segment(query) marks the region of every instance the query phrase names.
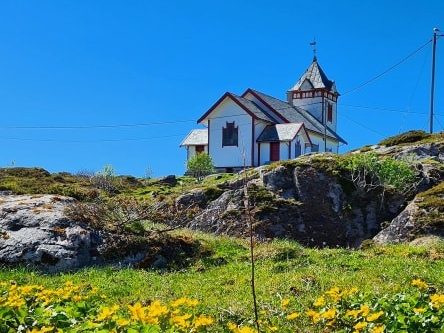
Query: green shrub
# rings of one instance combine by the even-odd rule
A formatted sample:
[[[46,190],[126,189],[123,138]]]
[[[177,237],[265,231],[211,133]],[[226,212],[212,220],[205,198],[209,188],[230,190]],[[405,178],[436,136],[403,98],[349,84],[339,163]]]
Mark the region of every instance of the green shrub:
[[[429,137],[431,135],[421,130],[413,130],[394,136],[390,137],[384,140],[379,143],[380,145],[389,146],[393,146],[405,143],[412,143],[420,141]]]
[[[189,174],[201,181],[204,177],[210,174],[214,171],[214,167],[211,156],[206,153],[200,153],[195,155],[190,159],[188,160],[187,165],[187,169]]]
[[[374,153],[358,153],[343,157],[340,163],[342,167],[350,172],[353,183],[359,188],[363,188],[367,190],[380,187],[389,188],[393,188],[400,192],[404,192],[410,189],[414,182],[415,176],[413,169],[407,162],[398,160],[388,157],[380,157]]]

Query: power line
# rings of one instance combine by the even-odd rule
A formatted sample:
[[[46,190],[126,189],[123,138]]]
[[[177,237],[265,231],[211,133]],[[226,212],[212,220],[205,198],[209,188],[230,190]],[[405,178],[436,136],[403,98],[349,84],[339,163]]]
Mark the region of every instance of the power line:
[[[429,40],[424,44],[422,45],[414,51],[409,54],[396,63],[385,70],[379,74],[367,80],[355,87],[343,93],[342,95],[346,95],[358,90],[376,80],[389,72],[403,63],[417,53],[424,48],[430,43],[431,43],[431,40]]]
[[[339,103],[338,106],[344,106],[354,108],[361,108],[373,110],[378,111],[383,111],[400,113],[413,114],[427,115],[427,113],[410,111],[407,109],[398,109],[382,107],[372,106],[355,105]],[[436,114],[435,112],[435,115],[444,116],[444,114]]]
[[[372,132],[381,136],[385,136],[386,135],[369,127],[361,123],[354,120],[346,115],[342,114],[342,116],[346,118],[348,120]]]

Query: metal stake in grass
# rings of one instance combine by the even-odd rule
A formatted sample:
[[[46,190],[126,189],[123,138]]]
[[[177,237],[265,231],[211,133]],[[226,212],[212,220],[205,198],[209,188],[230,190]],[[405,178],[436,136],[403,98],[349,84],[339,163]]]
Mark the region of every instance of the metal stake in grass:
[[[254,247],[253,222],[253,219],[251,215],[250,203],[249,202],[248,188],[247,184],[248,180],[246,169],[246,165],[245,148],[243,151],[243,162],[244,184],[243,183],[244,191],[244,206],[246,217],[249,227],[250,254],[251,270],[251,289],[252,293],[254,310],[255,320],[255,325],[258,333],[260,330],[258,314],[258,309],[256,296],[255,285],[255,270]]]

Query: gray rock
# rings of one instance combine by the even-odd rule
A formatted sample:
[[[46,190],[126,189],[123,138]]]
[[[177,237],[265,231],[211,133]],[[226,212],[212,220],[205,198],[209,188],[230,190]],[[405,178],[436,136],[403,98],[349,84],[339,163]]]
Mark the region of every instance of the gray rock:
[[[195,205],[202,207],[204,206],[206,202],[206,198],[205,191],[201,189],[195,189],[178,197],[175,202],[176,206],[179,207],[189,207]]]
[[[177,179],[175,175],[170,175],[163,177],[159,179],[158,178],[158,183],[169,184],[167,185],[175,186],[177,183]]]
[[[9,195],[0,197],[0,262],[7,265],[12,264],[20,264],[38,268],[48,272],[55,272],[71,270],[96,263],[96,257],[92,254],[97,252],[97,248],[102,243],[102,239],[97,232],[79,223],[69,220],[64,213],[65,207],[73,202],[72,198],[50,195]]]
[[[419,222],[421,216],[427,216],[427,214],[431,214],[431,212],[419,207],[418,203],[421,199],[417,197],[408,204],[402,212],[391,221],[389,225],[378,233],[373,239],[375,243],[384,244],[412,242],[417,239],[430,237],[433,238],[444,238],[444,224],[433,225],[429,225]]]

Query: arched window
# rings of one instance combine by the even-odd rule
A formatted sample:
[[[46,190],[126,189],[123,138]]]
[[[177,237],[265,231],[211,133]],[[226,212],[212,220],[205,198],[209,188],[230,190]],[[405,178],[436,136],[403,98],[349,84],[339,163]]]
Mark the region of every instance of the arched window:
[[[231,123],[227,122],[225,127],[222,128],[222,147],[227,146],[238,146],[238,127],[235,127],[235,122],[231,122]]]
[[[327,116],[327,120],[328,122],[332,122],[333,118],[333,106],[330,102],[328,105]]]
[[[302,148],[301,150],[301,144],[299,140],[297,140],[297,142],[295,144],[295,157],[296,157],[300,156],[302,152],[301,153]]]

